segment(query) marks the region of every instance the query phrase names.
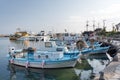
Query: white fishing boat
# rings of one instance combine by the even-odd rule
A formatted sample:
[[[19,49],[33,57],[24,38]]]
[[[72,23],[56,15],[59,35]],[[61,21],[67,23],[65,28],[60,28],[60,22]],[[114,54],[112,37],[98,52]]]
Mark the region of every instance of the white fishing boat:
[[[39,68],[58,68],[73,67],[76,65],[77,60],[80,56],[80,54],[77,50],[77,53],[76,51],[72,51],[71,53],[65,48],[67,47],[61,46],[57,46],[55,42],[53,41],[48,41],[44,42],[40,44],[40,48],[38,49],[37,50],[31,47],[27,48],[29,49],[23,49],[17,50],[16,51],[14,47],[10,47],[9,50],[9,60],[11,64],[19,65],[21,66],[25,66],[26,68],[30,67]],[[65,51],[67,53],[68,51],[68,54],[64,54]],[[72,54],[73,53],[75,54]]]

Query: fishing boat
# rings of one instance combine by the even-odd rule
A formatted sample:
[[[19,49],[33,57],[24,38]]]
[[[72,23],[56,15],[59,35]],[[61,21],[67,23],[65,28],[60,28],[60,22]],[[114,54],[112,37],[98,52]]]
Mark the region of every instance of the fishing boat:
[[[25,31],[19,31],[17,32],[16,32],[12,35],[9,36],[9,39],[12,40],[28,40],[29,33]]]
[[[24,66],[27,68],[29,67],[38,68],[58,68],[73,67],[76,65],[77,61],[80,56],[80,52],[79,51],[75,52],[77,51],[72,51],[71,53],[68,51],[66,47],[62,46],[57,46],[55,42],[53,41],[45,41],[47,42],[43,42],[40,44],[40,48],[38,49],[37,49],[30,47],[26,49],[21,49],[17,50],[16,51],[14,47],[10,47],[9,50],[9,56],[8,58],[10,63],[13,64],[17,65]],[[63,53],[67,52],[69,53],[65,54]],[[75,54],[72,54],[73,53]]]
[[[32,41],[42,41],[49,40],[49,36],[47,35],[35,35],[34,33],[34,35],[26,31],[19,31],[17,32],[16,32],[12,35],[9,36],[9,39],[12,40],[25,41],[25,40]]]

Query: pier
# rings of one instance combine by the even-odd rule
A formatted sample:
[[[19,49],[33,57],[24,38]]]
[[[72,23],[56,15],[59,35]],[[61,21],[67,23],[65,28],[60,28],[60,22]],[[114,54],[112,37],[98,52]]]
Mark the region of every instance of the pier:
[[[95,77],[94,80],[120,80],[120,52],[115,56],[117,57],[114,57],[113,61],[110,62],[102,72],[102,74],[100,72],[100,75]],[[101,74],[102,75],[102,79],[99,78],[101,78]]]
[[[120,53],[118,53],[114,59],[116,60],[114,60],[103,70],[104,74],[104,76],[105,80],[120,80]]]

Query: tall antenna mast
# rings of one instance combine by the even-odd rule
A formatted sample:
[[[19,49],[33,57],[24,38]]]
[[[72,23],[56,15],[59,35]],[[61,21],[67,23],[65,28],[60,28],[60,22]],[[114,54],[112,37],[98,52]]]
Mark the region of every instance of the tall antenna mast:
[[[93,32],[95,29],[95,20],[93,20]]]
[[[88,22],[90,21],[87,21],[86,24],[86,31],[88,31],[88,25],[89,27]]]
[[[105,21],[107,20],[103,20],[103,30],[105,27]]]

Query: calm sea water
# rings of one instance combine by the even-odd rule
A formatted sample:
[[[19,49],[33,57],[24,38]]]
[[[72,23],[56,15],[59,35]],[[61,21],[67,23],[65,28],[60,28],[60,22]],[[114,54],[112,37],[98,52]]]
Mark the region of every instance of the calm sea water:
[[[25,48],[29,46],[37,47],[39,46],[39,42],[20,41],[10,41],[9,38],[0,38],[0,80],[91,80],[92,75],[93,73],[95,74],[99,74],[99,72],[103,70],[105,68],[109,61],[106,56],[105,54],[99,55],[94,55],[88,56],[84,59],[80,62],[82,63],[78,63],[75,68],[71,68],[57,69],[35,69],[29,68],[27,69],[23,67],[12,65],[10,65],[7,59],[8,49],[9,46],[13,46],[17,48],[17,49],[21,48]]]

